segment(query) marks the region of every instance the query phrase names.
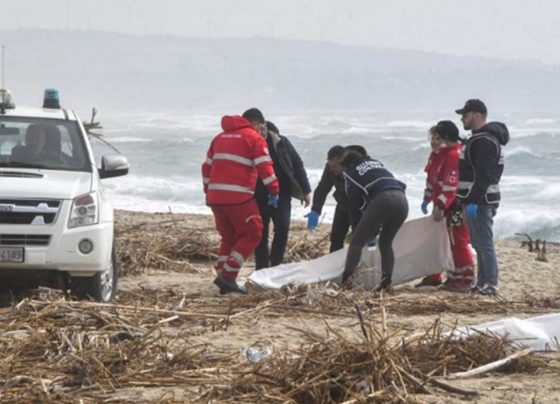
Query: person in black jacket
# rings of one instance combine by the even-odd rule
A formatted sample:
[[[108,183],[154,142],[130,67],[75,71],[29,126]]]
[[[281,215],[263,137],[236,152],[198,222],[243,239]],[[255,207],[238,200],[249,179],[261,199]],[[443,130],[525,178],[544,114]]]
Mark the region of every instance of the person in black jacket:
[[[345,150],[354,150],[360,153],[365,157],[368,153],[362,146],[354,145],[344,147],[340,145],[335,145],[327,152],[327,162],[319,182],[313,193],[313,199],[311,211],[304,216],[308,219],[307,226],[310,230],[317,227],[319,218],[327,196],[334,186],[334,191],[333,196],[337,202],[332,223],[330,237],[330,247],[329,252],[333,252],[342,249],[347,235],[351,227],[350,218],[348,208],[348,199],[346,195],[344,179],[342,173],[342,168],[339,162]],[[372,245],[373,241],[369,241]]]
[[[321,214],[327,196],[334,186],[335,189],[333,195],[337,203],[336,206],[330,234],[330,247],[329,252],[333,252],[343,248],[345,239],[350,228],[350,221],[348,213],[348,199],[345,192],[344,185],[344,179],[341,171],[337,169],[338,159],[344,154],[344,146],[337,145],[330,148],[327,155],[327,162],[319,182],[313,193],[313,201],[311,211],[304,216],[308,219],[307,226],[310,229],[315,229],[318,224],[318,220]]]
[[[268,190],[260,180],[257,181],[255,196],[263,222],[263,232],[262,239],[255,251],[256,270],[282,264],[288,238],[291,216],[291,198],[293,197],[299,200],[307,207],[311,200],[311,190],[303,162],[299,155],[289,140],[284,136],[280,135],[277,127],[271,122],[266,122],[267,130],[265,135],[269,148],[269,153],[274,165],[274,170],[279,181],[280,191],[277,207],[269,206],[268,201]],[[268,245],[269,227],[271,219],[274,226],[274,234],[270,250]]]
[[[471,243],[477,254],[477,260],[478,274],[477,283],[471,292],[485,295],[496,295],[498,287],[498,264],[493,239],[493,218],[497,211],[501,197],[499,184],[504,168],[504,159],[501,148],[509,142],[509,133],[507,128],[503,123],[497,122],[487,123],[487,107],[481,100],[471,99],[466,102],[464,107],[455,111],[461,115],[464,129],[472,131],[472,135],[467,138],[461,153],[459,161],[459,184],[457,195],[465,209],[470,232]]]
[[[346,282],[354,272],[360,260],[362,249],[366,242],[379,234],[378,244],[380,249],[382,278],[378,290],[388,289],[390,285],[394,264],[394,255],[392,244],[394,237],[408,216],[408,204],[405,194],[406,185],[396,179],[379,161],[363,155],[353,150],[346,150],[340,163],[345,168],[344,175],[351,219],[355,229],[352,235],[352,239],[348,251],[342,281]]]

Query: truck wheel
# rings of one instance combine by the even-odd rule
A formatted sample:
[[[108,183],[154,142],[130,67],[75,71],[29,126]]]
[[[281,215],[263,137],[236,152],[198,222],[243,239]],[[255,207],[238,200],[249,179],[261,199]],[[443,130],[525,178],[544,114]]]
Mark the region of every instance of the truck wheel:
[[[118,279],[118,270],[115,247],[113,245],[111,261],[111,265],[105,271],[96,273],[93,277],[71,277],[71,293],[76,297],[80,299],[90,298],[100,302],[110,302],[116,295]]]

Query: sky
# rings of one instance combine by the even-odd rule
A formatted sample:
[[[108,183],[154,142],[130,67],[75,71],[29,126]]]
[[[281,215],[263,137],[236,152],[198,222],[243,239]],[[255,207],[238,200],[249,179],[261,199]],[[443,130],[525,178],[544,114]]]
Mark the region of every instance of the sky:
[[[0,0],[1,29],[36,28],[67,30],[96,30],[143,35],[161,34],[166,35],[200,37],[240,37],[263,36],[288,39],[325,40],[354,45],[432,51],[456,55],[471,55],[540,60],[546,63],[560,64],[560,1],[556,0],[201,0]]]

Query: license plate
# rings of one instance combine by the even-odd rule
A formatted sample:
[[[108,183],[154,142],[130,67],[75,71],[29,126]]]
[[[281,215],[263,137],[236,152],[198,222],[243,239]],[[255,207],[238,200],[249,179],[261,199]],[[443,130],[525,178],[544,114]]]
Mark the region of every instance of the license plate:
[[[0,247],[0,262],[15,263],[24,263],[24,247]]]

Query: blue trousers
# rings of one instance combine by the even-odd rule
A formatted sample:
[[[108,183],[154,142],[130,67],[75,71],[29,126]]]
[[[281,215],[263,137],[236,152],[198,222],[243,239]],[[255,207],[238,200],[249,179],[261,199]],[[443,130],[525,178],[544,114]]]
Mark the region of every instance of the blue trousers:
[[[488,284],[497,287],[498,285],[498,269],[497,258],[493,238],[493,218],[496,213],[496,208],[492,206],[479,205],[475,219],[467,218],[469,226],[471,243],[477,254],[477,272],[478,270],[477,286],[482,287]]]

